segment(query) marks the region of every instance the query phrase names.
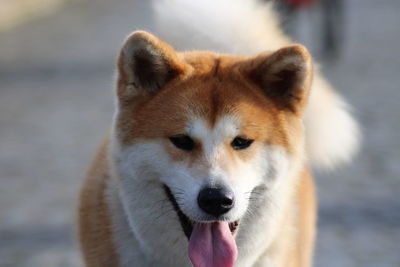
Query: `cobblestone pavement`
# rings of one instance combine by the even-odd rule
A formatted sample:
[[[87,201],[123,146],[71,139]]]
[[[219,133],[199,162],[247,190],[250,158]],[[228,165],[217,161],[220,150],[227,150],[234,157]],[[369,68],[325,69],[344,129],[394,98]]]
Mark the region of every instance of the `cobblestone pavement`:
[[[75,202],[81,179],[92,154],[108,127],[112,114],[112,84],[114,58],[123,37],[133,29],[152,29],[148,1],[109,1],[105,0],[87,1],[82,0],[70,3],[60,12],[35,21],[0,35],[0,180],[2,184],[0,188],[0,266],[36,267],[51,266],[81,266],[74,239]],[[388,267],[400,267],[399,243],[400,237],[400,105],[399,74],[400,64],[399,49],[400,37],[399,0],[376,1],[372,0],[347,0],[348,28],[342,57],[334,64],[325,64],[322,70],[355,107],[354,111],[363,125],[364,147],[354,164],[331,174],[317,173],[320,203],[319,233],[316,255],[316,266],[333,267],[371,266]],[[303,22],[309,20],[307,14],[300,18]],[[303,40],[309,42],[311,35]]]

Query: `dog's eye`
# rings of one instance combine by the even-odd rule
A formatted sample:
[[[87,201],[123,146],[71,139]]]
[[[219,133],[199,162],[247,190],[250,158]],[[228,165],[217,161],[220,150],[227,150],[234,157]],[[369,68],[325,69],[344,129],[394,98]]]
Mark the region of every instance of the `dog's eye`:
[[[248,148],[253,142],[254,140],[242,138],[243,137],[235,137],[231,143],[231,146],[236,150],[240,150]]]
[[[182,134],[178,134],[180,135],[176,135],[169,137],[170,141],[178,148],[183,150],[190,151],[194,149],[195,143],[189,136]]]

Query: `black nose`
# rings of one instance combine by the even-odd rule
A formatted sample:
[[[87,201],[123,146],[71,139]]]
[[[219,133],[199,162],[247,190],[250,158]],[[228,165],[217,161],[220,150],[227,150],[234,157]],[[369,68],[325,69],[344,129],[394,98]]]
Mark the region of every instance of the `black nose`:
[[[205,212],[216,217],[217,217],[229,211],[233,207],[234,201],[234,196],[233,192],[223,188],[212,188],[209,187],[202,189],[199,193],[197,201],[200,208]]]

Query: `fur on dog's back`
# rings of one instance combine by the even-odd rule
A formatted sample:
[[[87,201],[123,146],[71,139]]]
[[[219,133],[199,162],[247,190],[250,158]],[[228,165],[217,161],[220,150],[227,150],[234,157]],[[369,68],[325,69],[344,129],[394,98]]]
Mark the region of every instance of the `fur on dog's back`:
[[[194,1],[190,0],[162,0],[153,2],[156,16],[159,34],[162,38],[177,48],[185,50],[201,49],[212,50],[217,52],[250,56],[266,50],[274,50],[290,44],[291,40],[280,29],[278,16],[274,11],[271,3],[263,4],[255,0],[221,0],[217,1],[209,0]],[[315,167],[332,168],[342,163],[348,162],[358,150],[360,137],[358,124],[352,117],[349,106],[343,98],[331,88],[329,84],[317,70],[315,74],[310,99],[305,118],[307,156]]]

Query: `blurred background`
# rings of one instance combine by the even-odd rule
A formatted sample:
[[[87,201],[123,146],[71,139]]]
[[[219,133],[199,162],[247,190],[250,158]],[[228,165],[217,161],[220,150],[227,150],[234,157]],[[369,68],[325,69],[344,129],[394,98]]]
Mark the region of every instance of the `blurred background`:
[[[0,0],[0,262],[0,266],[36,267],[51,266],[82,266],[74,235],[75,207],[80,184],[86,168],[98,144],[107,130],[113,113],[112,87],[115,56],[124,37],[134,29],[153,29],[152,15],[149,8],[149,0]],[[335,7],[329,9],[323,1],[286,1],[279,6],[285,28],[296,41],[307,45],[320,63],[323,73],[354,107],[354,113],[362,124],[364,135],[363,147],[353,164],[332,173],[316,173],[320,200],[316,260],[316,266],[333,267],[400,267],[400,55],[400,0],[335,0]]]

